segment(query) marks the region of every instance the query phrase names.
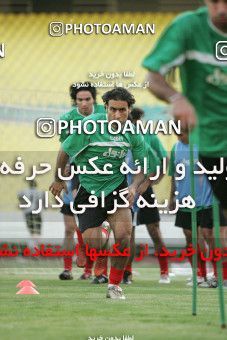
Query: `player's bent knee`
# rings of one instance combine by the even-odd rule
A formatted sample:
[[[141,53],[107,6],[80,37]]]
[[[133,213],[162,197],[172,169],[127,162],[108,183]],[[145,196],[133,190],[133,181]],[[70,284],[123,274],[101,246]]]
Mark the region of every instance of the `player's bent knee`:
[[[105,244],[106,243],[106,239],[103,239],[102,235],[102,231],[100,227],[94,227],[96,228],[91,228],[84,231],[83,235],[83,239],[84,243],[88,245],[88,247],[98,249],[96,250],[101,250]]]

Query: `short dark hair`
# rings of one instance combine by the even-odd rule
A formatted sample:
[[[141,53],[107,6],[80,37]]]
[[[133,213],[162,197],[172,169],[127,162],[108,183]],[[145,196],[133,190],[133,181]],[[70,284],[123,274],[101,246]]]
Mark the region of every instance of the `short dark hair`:
[[[136,107],[132,109],[129,115],[129,119],[131,120],[135,120],[136,121],[141,119],[144,115],[145,114],[143,110],[139,108]]]
[[[120,87],[117,87],[105,93],[102,97],[104,104],[107,105],[110,100],[118,100],[125,101],[127,102],[129,107],[131,107],[135,102],[134,96],[128,91],[124,88]]]
[[[95,102],[96,102],[96,99],[97,93],[96,89],[90,82],[86,81],[87,82],[76,82],[71,85],[70,86],[69,90],[70,96],[72,100],[72,104],[75,105],[76,105],[76,99],[77,93],[79,93],[81,91],[89,91],[91,94]]]

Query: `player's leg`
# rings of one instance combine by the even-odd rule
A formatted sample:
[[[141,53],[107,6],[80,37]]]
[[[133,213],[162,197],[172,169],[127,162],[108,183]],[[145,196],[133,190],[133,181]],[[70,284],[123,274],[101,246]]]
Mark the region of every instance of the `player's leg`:
[[[123,280],[122,282],[125,284],[131,284],[132,282],[132,266],[133,260],[135,256],[135,226],[133,226],[132,229],[131,237],[130,242],[130,257],[129,257],[124,271]]]
[[[126,208],[118,208],[116,212],[112,215],[108,215],[107,219],[112,229],[114,234],[115,244],[119,244],[118,248],[120,252],[123,252],[126,248],[130,248],[130,243],[132,228],[132,218],[130,209]],[[119,285],[121,282],[123,277],[124,271],[126,265],[128,260],[126,256],[117,256],[115,257],[111,257],[111,264],[107,297],[115,299],[125,299],[125,298]]]
[[[223,249],[227,249],[227,224],[226,219],[224,214],[223,214],[225,221],[224,220],[221,224],[220,233],[222,248],[224,252],[225,250]],[[222,265],[223,267],[223,284],[224,288],[227,288],[227,261],[225,257],[223,257]]]
[[[160,278],[159,283],[170,283],[168,265],[168,258],[165,256],[160,256],[160,253],[162,253],[164,248],[166,247],[161,234],[159,222],[160,222],[160,217],[159,212],[157,208],[150,208],[146,207],[144,208],[140,208],[137,215],[137,224],[145,224],[147,228],[149,235],[153,241],[158,260],[160,268]],[[142,195],[149,204],[154,204],[153,190],[150,186]]]
[[[86,246],[87,244],[88,249],[96,249],[97,251],[103,249],[103,248],[105,245],[106,241],[102,236],[102,230],[100,225],[99,227],[95,227],[87,229],[83,232],[83,241]]]
[[[213,216],[212,207],[207,207],[209,208],[203,209],[201,211],[201,220],[200,222],[202,235],[206,242],[208,247],[208,259],[211,255],[211,261],[213,268],[213,275],[207,278],[207,281],[198,286],[201,288],[216,288],[217,286],[217,270],[216,263],[214,260],[213,256],[213,252],[215,247],[213,231]],[[206,254],[206,252],[203,253]]]
[[[41,214],[32,214],[31,217],[31,233],[33,245],[33,247],[38,247],[39,243],[39,241],[41,233],[41,225],[42,223]]]
[[[92,274],[92,270],[94,263],[95,265],[94,271],[95,277],[92,282],[93,284],[108,283],[108,278],[107,269],[108,257],[99,256],[95,262],[94,259],[88,256],[87,255],[87,259],[83,274],[81,275],[80,279],[85,280],[90,278]],[[84,244],[88,246],[89,248],[93,248],[98,251],[100,250],[107,249],[108,247],[109,231],[110,233],[109,227],[110,226],[106,227],[105,223],[99,227],[92,228],[86,229],[83,233],[83,240]]]
[[[185,237],[186,243],[186,250],[188,247],[192,247],[192,224],[191,213],[190,211],[186,211],[178,210],[176,216],[175,226],[182,228]],[[198,284],[204,282],[204,278],[203,278],[201,273],[202,271],[200,267],[200,263],[201,262],[197,261],[197,280]],[[191,256],[187,256],[187,258],[192,268],[192,258]],[[192,285],[192,281],[191,281],[187,284],[190,286]],[[197,217],[197,227],[198,225],[198,215]]]
[[[203,236],[202,230],[199,222],[199,225],[197,231],[197,241],[198,239],[197,245],[197,249],[198,257],[197,255],[198,271],[198,276],[201,277],[206,281],[207,272],[206,267],[206,261],[204,260],[202,255],[204,254],[206,257],[207,249],[207,245],[205,240]]]
[[[154,244],[155,250],[158,254],[158,259],[159,264],[160,268],[160,278],[159,283],[170,283],[168,265],[168,258],[165,256],[160,256],[161,252],[162,253],[164,248],[166,248],[165,244],[162,238],[161,231],[160,232],[159,220],[158,222],[152,223],[146,225],[148,232]]]
[[[200,248],[199,243],[197,243],[197,247],[198,251],[197,256],[197,279],[198,285],[199,285],[204,282],[205,282],[206,278],[206,266],[205,268],[203,267],[207,265],[205,264],[207,263],[203,261],[202,263],[201,258],[201,252]],[[186,249],[192,246],[192,232],[190,228],[184,228],[183,231],[185,236],[186,242]],[[192,268],[192,256],[188,256],[187,258]],[[193,282],[189,282],[188,285],[191,286]]]
[[[102,239],[102,234],[101,227],[95,227],[93,228],[89,228],[84,231],[82,235],[83,235],[83,241],[86,248],[87,246],[89,250],[91,249],[95,249],[97,251],[102,250],[105,244],[105,240]],[[81,280],[86,280],[91,278],[92,274],[92,269],[95,262],[95,261],[92,256],[86,256],[86,262],[83,274],[80,277]]]
[[[35,240],[36,244],[40,243],[39,242],[40,237],[41,233],[42,219],[41,214],[36,214],[34,215],[33,216],[33,237]]]
[[[190,228],[183,228],[183,232],[185,237],[186,244],[186,248],[190,247],[191,245],[192,247],[192,232]],[[187,257],[189,262],[192,268],[192,257],[188,256],[190,257]]]
[[[65,232],[63,246],[65,250],[72,251],[75,249],[74,235],[77,227],[74,216],[70,210],[69,206],[64,205],[61,210],[63,214],[64,218]],[[72,272],[72,257],[70,256],[65,256],[63,260],[64,260],[64,271],[58,277],[62,280],[69,280],[73,279]]]
[[[108,283],[108,272],[107,274],[108,266],[108,257],[106,256],[99,256],[95,263],[94,272],[95,277],[92,281],[91,283],[94,284],[101,284]],[[104,246],[107,251],[109,248],[109,243],[110,227],[108,223],[106,222],[104,222],[101,227],[102,234],[102,238],[105,240],[106,240],[105,246]]]
[[[76,247],[77,251],[77,255],[76,262],[77,267],[82,268],[86,267],[87,259],[85,252],[85,248],[84,246],[82,234],[78,227],[76,227],[76,231],[77,239],[78,243]]]
[[[213,232],[214,232],[213,225],[214,224],[212,207],[209,208],[205,209],[204,210],[201,220],[201,224],[204,237],[206,240],[209,246],[210,251],[215,249],[215,244]],[[219,216],[221,228],[220,229],[220,233],[222,249],[226,248],[227,246],[227,223],[222,209],[220,207],[219,212]],[[213,266],[214,270],[214,275],[210,278],[207,281],[207,285],[203,284],[202,287],[205,288],[216,288],[217,286],[217,271],[216,266],[217,262],[215,260],[215,253],[213,251],[212,261]],[[227,260],[226,262],[224,258],[223,261],[223,283],[224,287],[227,287]]]
[[[34,222],[34,217],[35,215],[31,213],[29,213],[25,215],[26,220],[26,224],[30,234],[30,236],[27,242],[27,244],[32,252],[37,245],[36,240],[36,226]]]

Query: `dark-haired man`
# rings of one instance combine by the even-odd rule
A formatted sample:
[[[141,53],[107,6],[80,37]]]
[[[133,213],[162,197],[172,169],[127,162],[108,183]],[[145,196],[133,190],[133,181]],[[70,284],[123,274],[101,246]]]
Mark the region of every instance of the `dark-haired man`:
[[[85,205],[91,203],[89,200],[92,191],[97,198],[97,202],[96,207],[86,209],[83,213],[78,215],[80,229],[83,234],[84,242],[90,247],[99,249],[103,246],[100,243],[100,226],[104,221],[108,221],[113,231],[116,244],[119,244],[119,250],[123,252],[127,248],[129,248],[132,226],[131,212],[129,208],[133,203],[136,191],[139,185],[145,178],[143,171],[134,176],[132,184],[128,187],[125,177],[120,170],[122,164],[129,149],[132,149],[133,157],[143,167],[144,161],[144,157],[147,157],[148,163],[148,173],[155,172],[156,166],[159,162],[152,150],[147,148],[142,135],[129,132],[115,134],[109,133],[108,124],[104,124],[104,133],[101,133],[101,124],[96,124],[97,129],[96,133],[90,134],[83,133],[70,135],[63,144],[58,156],[56,167],[63,170],[69,157],[75,157],[76,165],[85,166],[90,171],[92,168],[88,161],[94,157],[98,157],[96,165],[101,171],[108,162],[111,165],[112,173],[106,174],[79,174],[80,186],[74,202],[76,209],[80,204]],[[104,94],[102,98],[104,102],[107,114],[91,115],[83,120],[84,125],[87,120],[100,121],[106,121],[110,124],[114,119],[123,128],[127,120],[132,106],[135,102],[134,97],[125,88],[116,88]],[[121,256],[111,257],[111,265],[107,297],[113,299],[126,299],[119,285],[122,280],[125,266],[127,261],[127,257]],[[65,186],[64,182],[58,179],[56,170],[55,180],[50,187],[51,192],[55,195],[59,195]],[[127,199],[129,203],[128,208],[122,196],[122,191],[126,191]],[[103,206],[101,195],[105,197],[105,206]],[[122,205],[122,208],[116,205]]]
[[[79,83],[74,83],[70,86],[69,90],[72,103],[73,109],[67,113],[60,116],[60,120],[68,121],[73,121],[73,123],[83,119],[89,115],[95,113],[104,113],[105,109],[103,105],[100,105],[96,103],[97,92],[95,87],[89,82],[77,82]],[[69,131],[66,129],[61,131],[60,142],[62,142],[69,136]]]
[[[73,180],[67,183],[68,194],[64,193],[63,198],[64,204],[61,210],[64,217],[65,231],[64,246],[66,250],[72,250],[74,247],[74,233],[76,232],[79,245],[79,255],[77,258],[77,264],[79,267],[83,267],[85,262],[84,272],[80,277],[80,279],[85,280],[89,279],[92,274],[93,261],[89,257],[85,258],[82,236],[80,231],[76,224],[75,217],[70,209],[69,202],[73,196],[71,188],[78,187],[78,178],[76,175]],[[104,106],[96,104],[96,99],[97,93],[96,88],[92,86],[90,82],[78,82],[72,84],[69,89],[70,96],[72,101],[73,109],[67,113],[60,116],[60,120],[66,121],[69,123],[71,120],[74,124],[93,113],[100,113],[105,112]],[[107,282],[107,259],[100,259],[96,262],[95,275],[96,276],[92,282],[97,283]],[[73,279],[72,272],[72,256],[66,256],[63,258],[64,262],[64,271],[58,276],[62,280],[69,280]],[[65,129],[61,131],[60,142],[64,142],[70,133]],[[99,271],[96,271],[97,267]]]

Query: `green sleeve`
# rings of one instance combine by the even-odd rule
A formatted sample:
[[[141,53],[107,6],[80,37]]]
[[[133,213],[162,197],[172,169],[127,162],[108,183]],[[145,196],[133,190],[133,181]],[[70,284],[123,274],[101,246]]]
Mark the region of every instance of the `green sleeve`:
[[[148,174],[154,172],[156,172],[156,166],[160,164],[160,162],[158,158],[152,149],[145,141],[142,135],[140,134],[135,134],[134,136],[133,134],[132,153],[134,161],[138,160],[142,166],[144,164],[144,160],[145,156],[147,158],[148,170]]]
[[[81,152],[87,148],[90,142],[90,135],[88,135],[82,132],[82,133],[79,134],[75,133],[67,137],[65,141],[63,142],[62,147],[63,151],[65,151],[71,158],[75,158],[78,157]]]
[[[175,149],[176,145],[175,144],[173,148],[172,148],[170,157],[169,166],[168,175],[173,177],[175,173]]]
[[[152,134],[154,135],[149,135],[150,139],[150,143],[149,144],[150,146],[155,152],[160,161],[164,158],[167,157],[167,152],[164,147],[157,135]]]
[[[190,25],[188,28],[188,15],[181,15],[174,20],[164,31],[154,47],[150,52],[144,59],[142,63],[143,67],[151,71],[159,72],[163,75],[167,74],[172,68],[180,65],[184,63],[185,58],[186,46],[187,41],[188,31],[190,32]]]

